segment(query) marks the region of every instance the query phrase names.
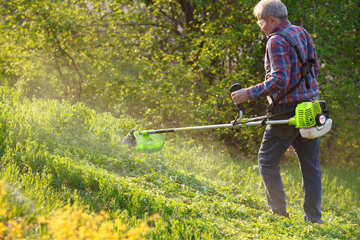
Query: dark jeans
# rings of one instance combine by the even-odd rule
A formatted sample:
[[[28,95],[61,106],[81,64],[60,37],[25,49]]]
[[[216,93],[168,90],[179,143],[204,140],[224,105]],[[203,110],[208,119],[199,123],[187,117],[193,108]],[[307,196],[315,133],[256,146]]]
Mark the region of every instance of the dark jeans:
[[[278,126],[267,126],[265,130],[258,157],[260,172],[265,186],[268,203],[272,210],[278,212],[286,212],[286,204],[285,195],[281,178],[279,165],[281,156],[291,144],[297,153],[299,161],[303,179],[302,185],[304,194],[304,203],[303,207],[305,212],[305,219],[314,222],[321,222],[321,176],[320,161],[318,157],[319,152],[320,138],[308,140],[301,137],[298,130],[290,129],[290,126],[284,126],[283,132],[284,131],[290,132],[289,136],[281,137],[276,133],[280,130]]]

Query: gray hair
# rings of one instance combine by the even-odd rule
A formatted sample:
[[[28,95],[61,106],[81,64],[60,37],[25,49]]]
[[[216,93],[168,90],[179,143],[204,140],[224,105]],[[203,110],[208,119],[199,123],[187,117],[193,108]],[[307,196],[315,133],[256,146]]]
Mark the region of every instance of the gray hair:
[[[279,0],[261,0],[255,7],[253,12],[255,16],[261,19],[266,19],[270,16],[276,17],[277,18],[281,20],[286,20],[288,16],[288,12],[286,6]]]

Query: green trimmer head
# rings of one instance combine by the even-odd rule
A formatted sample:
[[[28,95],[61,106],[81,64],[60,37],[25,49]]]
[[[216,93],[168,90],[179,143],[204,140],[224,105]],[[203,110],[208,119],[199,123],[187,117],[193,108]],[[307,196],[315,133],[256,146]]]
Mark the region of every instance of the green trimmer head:
[[[160,134],[156,134],[150,133],[147,131],[142,132],[134,130],[133,130],[126,136],[125,136],[122,142],[124,144],[128,144],[128,146],[132,146],[135,147],[136,151],[150,153],[159,151],[163,148],[165,141],[164,136]]]

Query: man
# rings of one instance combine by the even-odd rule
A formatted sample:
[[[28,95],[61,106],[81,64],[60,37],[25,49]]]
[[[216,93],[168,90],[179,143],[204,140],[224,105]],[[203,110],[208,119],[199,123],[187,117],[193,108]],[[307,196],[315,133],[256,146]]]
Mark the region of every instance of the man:
[[[274,114],[288,113],[283,118],[293,115],[296,105],[301,102],[318,99],[319,92],[316,77],[319,72],[319,65],[312,39],[305,29],[291,24],[288,20],[288,14],[286,6],[279,0],[262,0],[254,7],[254,14],[257,18],[257,22],[262,32],[266,34],[268,38],[265,57],[265,81],[249,88],[239,90],[232,93],[232,100],[237,104],[263,96],[267,96],[272,108],[270,112]],[[305,221],[315,223],[321,223],[321,178],[320,161],[318,157],[320,142],[319,138],[309,140],[301,137],[298,130],[291,126],[274,126],[266,127],[258,155],[259,168],[265,187],[267,199],[272,213],[288,217],[284,192],[280,174],[279,162],[282,155],[289,146],[293,147],[298,156],[303,179]],[[296,47],[292,46],[289,41],[289,37],[296,43]],[[302,71],[305,65],[310,66],[306,72]]]

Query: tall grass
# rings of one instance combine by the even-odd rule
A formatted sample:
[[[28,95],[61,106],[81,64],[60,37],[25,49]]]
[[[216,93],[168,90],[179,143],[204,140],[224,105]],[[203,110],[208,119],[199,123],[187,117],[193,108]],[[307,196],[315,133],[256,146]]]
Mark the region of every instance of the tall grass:
[[[336,168],[329,166],[323,167],[323,224],[313,225],[303,221],[301,178],[297,163],[293,161],[287,161],[281,166],[291,219],[286,219],[269,214],[261,179],[256,162],[244,158],[240,156],[235,157],[222,147],[221,143],[198,144],[192,140],[191,133],[187,136],[168,135],[165,150],[152,154],[144,154],[135,152],[126,146],[120,144],[122,137],[135,127],[141,128],[147,126],[128,117],[116,118],[107,113],[100,114],[80,104],[74,105],[65,102],[23,99],[4,89],[0,95],[1,121],[0,136],[1,140],[1,165],[0,176],[7,184],[12,186],[12,194],[22,195],[23,209],[14,204],[15,216],[21,216],[27,229],[24,233],[26,238],[34,238],[51,233],[51,226],[42,229],[38,222],[39,216],[45,222],[60,215],[63,222],[75,212],[86,218],[100,216],[99,227],[104,222],[113,226],[110,232],[116,232],[116,221],[120,221],[127,226],[139,229],[153,216],[159,214],[158,218],[150,223],[151,231],[146,237],[150,239],[357,239],[360,235],[360,185],[359,168]],[[9,229],[10,219],[1,218],[1,222]],[[79,220],[76,224],[81,228],[85,221]]]

